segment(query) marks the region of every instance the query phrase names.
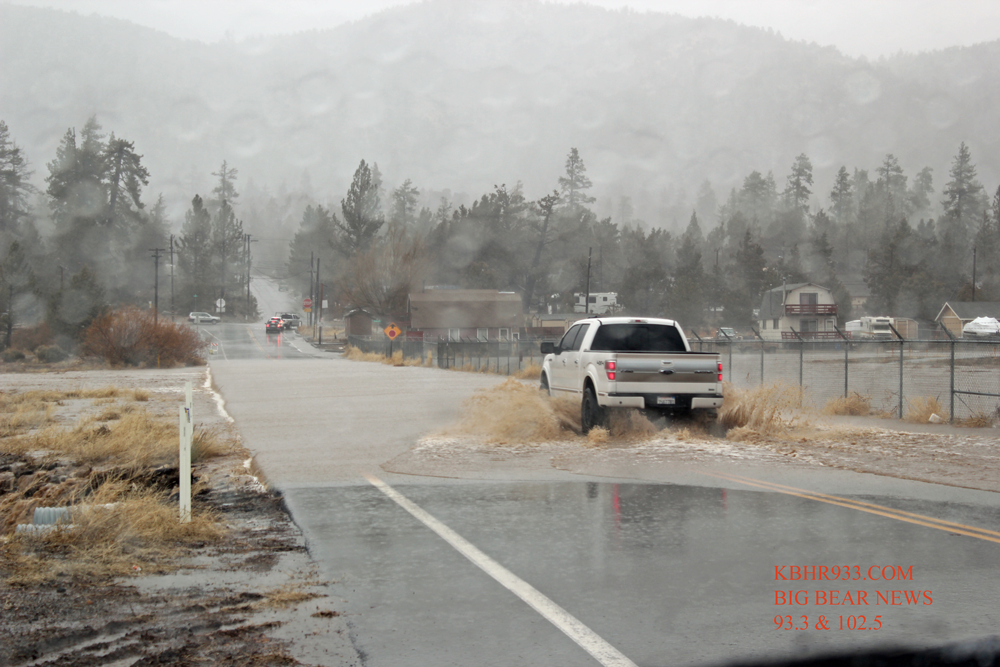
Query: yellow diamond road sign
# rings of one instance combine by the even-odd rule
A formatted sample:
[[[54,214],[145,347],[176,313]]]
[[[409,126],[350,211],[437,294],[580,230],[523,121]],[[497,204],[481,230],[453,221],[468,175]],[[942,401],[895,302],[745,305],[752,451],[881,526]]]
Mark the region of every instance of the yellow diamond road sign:
[[[383,331],[392,341],[402,333],[401,329],[394,323],[390,323]]]

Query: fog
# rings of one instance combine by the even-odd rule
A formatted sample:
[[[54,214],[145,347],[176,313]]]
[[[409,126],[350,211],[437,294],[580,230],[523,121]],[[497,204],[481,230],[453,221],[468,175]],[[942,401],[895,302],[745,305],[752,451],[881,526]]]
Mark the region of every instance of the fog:
[[[107,9],[131,20],[24,5],[0,4],[0,118],[4,123],[0,258],[5,257],[3,300],[19,324],[46,321],[69,338],[101,307],[154,301],[152,248],[176,257],[161,264],[159,309],[166,312],[169,271],[174,272],[173,312],[209,308],[210,298],[245,293],[248,272],[262,271],[307,294],[316,257],[337,293],[337,309],[360,307],[400,315],[407,291],[424,284],[517,291],[526,312],[571,309],[573,293],[586,290],[589,255],[593,290],[616,292],[627,312],[673,315],[692,326],[751,326],[763,292],[784,282],[817,282],[839,294],[842,318],[851,316],[850,296],[868,296],[866,311],[931,320],[946,300],[1000,301],[1000,132],[992,116],[1000,95],[999,43],[993,36],[994,4],[969,3],[959,34],[935,2],[901,16],[901,3],[884,3],[866,14],[851,2],[829,13],[824,3],[717,3],[709,9],[722,18],[694,18],[691,3],[667,4],[676,14],[577,3],[435,1],[357,6],[291,3],[277,20],[273,4],[208,6],[197,31],[166,22],[154,3],[72,3],[83,12]]]

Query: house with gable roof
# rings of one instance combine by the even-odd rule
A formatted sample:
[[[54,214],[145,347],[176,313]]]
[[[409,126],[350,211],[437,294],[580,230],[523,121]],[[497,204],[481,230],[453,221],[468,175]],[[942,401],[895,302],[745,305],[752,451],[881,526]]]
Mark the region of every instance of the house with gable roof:
[[[764,293],[758,315],[759,334],[766,340],[798,340],[797,334],[806,340],[835,339],[840,338],[836,331],[837,315],[837,305],[832,292],[826,287],[812,283],[798,283],[779,286]]]

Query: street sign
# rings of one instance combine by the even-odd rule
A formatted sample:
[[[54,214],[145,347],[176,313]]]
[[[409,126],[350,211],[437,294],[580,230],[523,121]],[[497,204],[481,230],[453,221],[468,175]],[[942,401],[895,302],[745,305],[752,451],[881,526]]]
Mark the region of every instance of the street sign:
[[[305,299],[304,297],[302,304],[304,309],[306,309],[306,312],[311,312],[311,308],[313,304],[311,298],[306,297]]]
[[[384,330],[385,335],[389,337],[391,341],[403,333],[395,323],[390,323]]]
[[[312,308],[310,307],[304,307],[304,312],[309,313],[313,312],[312,311]]]
[[[215,301],[215,305],[219,308],[222,309],[225,307],[226,303],[224,299],[220,298]]]

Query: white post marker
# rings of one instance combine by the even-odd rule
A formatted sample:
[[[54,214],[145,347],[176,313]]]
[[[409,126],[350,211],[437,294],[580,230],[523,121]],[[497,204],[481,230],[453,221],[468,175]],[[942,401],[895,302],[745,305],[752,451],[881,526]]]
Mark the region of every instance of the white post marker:
[[[191,521],[191,450],[193,435],[192,397],[193,392],[191,383],[187,382],[185,389],[185,405],[179,408],[180,435],[179,452],[179,506],[180,520],[183,524]]]
[[[505,568],[447,526],[377,477],[364,473],[365,478],[374,486],[433,531],[464,556],[521,599],[566,635],[605,667],[638,667],[629,658],[552,600]]]

